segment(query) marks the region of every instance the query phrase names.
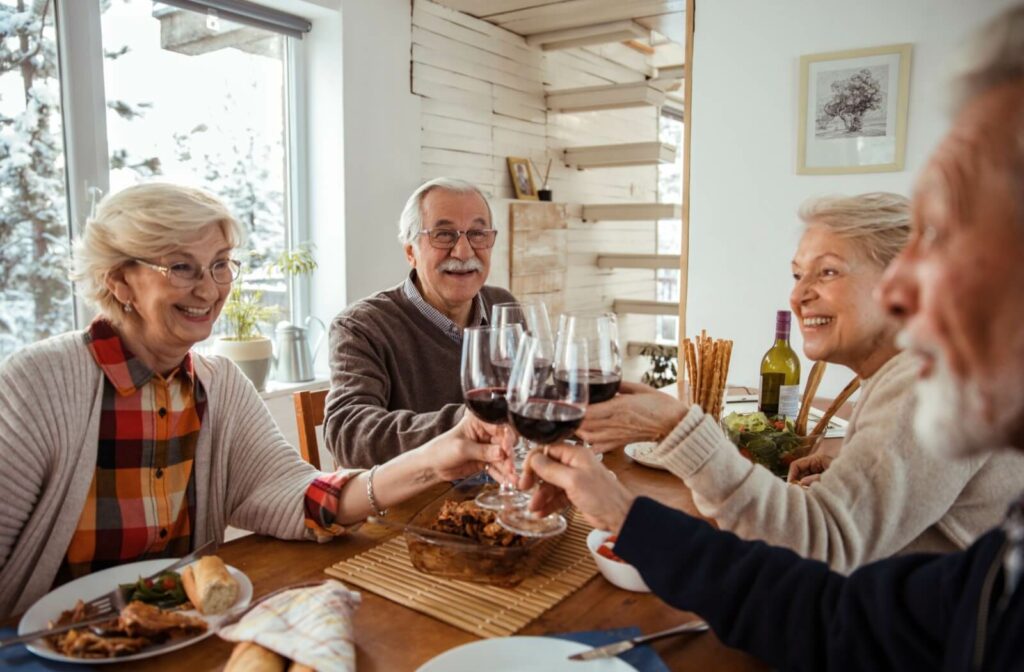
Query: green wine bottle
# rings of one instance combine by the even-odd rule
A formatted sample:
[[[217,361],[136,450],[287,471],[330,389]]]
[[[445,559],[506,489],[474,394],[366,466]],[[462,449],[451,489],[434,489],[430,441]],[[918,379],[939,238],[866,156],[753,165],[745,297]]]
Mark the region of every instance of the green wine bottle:
[[[787,311],[777,311],[775,342],[763,357],[760,370],[759,410],[769,416],[796,417],[799,411],[800,360],[789,344],[791,317],[791,312]]]

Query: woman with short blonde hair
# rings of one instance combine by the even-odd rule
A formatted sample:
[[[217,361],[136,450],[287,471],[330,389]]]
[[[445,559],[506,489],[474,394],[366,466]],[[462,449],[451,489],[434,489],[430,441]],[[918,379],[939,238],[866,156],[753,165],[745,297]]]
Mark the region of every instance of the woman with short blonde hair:
[[[579,435],[604,449],[635,440],[659,440],[651,458],[679,477],[690,489],[700,512],[739,536],[787,547],[805,556],[827,562],[836,571],[846,573],[872,560],[910,551],[951,551],[968,546],[979,533],[996,523],[1024,474],[1024,458],[1004,453],[970,462],[955,463],[940,459],[918,445],[912,434],[913,386],[917,368],[911,356],[900,353],[896,341],[899,325],[873,297],[886,268],[909,239],[910,212],[908,199],[895,193],[870,193],[854,196],[831,196],[807,200],[798,211],[805,228],[791,265],[794,283],[789,302],[803,337],[804,354],[809,358],[849,367],[862,381],[861,391],[837,457],[816,454],[791,464],[791,476],[807,487],[786,483],[766,469],[743,458],[716,422],[697,405],[623,383],[625,393],[607,402],[590,406]]]
[[[0,415],[0,491],[6,495],[0,502],[0,618],[23,610],[56,585],[110,566],[148,559],[180,556],[211,540],[221,543],[227,524],[284,539],[325,539],[344,533],[348,526],[439,483],[470,475],[492,461],[499,474],[509,467],[500,447],[489,443],[495,429],[467,415],[450,431],[369,471],[317,472],[282,436],[256,390],[231,361],[192,352],[193,345],[208,338],[240,268],[231,255],[243,237],[237,221],[217,198],[199,189],[157,183],[132,186],[103,200],[77,246],[73,275],[83,296],[97,306],[100,314],[87,328],[39,341],[0,362],[3,411]]]

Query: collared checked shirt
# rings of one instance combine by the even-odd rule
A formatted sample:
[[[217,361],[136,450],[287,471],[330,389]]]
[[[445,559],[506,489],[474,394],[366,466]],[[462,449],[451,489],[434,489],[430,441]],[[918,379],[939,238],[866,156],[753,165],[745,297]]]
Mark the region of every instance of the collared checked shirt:
[[[451,320],[424,299],[415,284],[416,272],[414,268],[407,277],[403,287],[404,294],[419,311],[433,324],[452,340],[461,345],[463,337],[463,328]],[[488,317],[481,297],[479,292],[474,299],[473,311],[470,316],[469,326],[484,326],[488,324]]]
[[[83,335],[92,355],[105,376],[95,472],[80,517],[57,578],[58,584],[105,568],[139,560],[180,556],[189,553],[196,505],[194,459],[200,430],[206,410],[206,394],[194,370],[191,354],[187,354],[178,367],[165,377],[152,371],[126,348],[115,328],[107,320],[96,319]],[[359,472],[335,472],[320,476],[307,487],[304,504],[305,524],[318,537],[340,535],[345,529],[335,523],[341,487]]]

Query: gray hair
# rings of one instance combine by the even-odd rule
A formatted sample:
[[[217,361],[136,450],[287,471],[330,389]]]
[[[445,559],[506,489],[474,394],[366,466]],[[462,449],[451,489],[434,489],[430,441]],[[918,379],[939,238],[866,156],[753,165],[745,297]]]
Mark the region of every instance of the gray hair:
[[[973,36],[960,60],[961,65],[955,84],[955,106],[958,110],[982,93],[1001,84],[1016,80],[1024,79],[1024,4],[1019,4],[997,16]]]
[[[842,237],[856,242],[870,258],[884,268],[894,259],[907,243],[910,233],[910,199],[898,194],[885,192],[873,192],[854,196],[829,196],[810,199],[801,204],[798,215],[807,226],[821,226]]]
[[[107,197],[100,203],[94,216],[87,221],[83,234],[75,244],[71,274],[78,294],[94,305],[102,315],[116,324],[121,323],[123,316],[120,304],[107,285],[111,273],[137,259],[152,259],[174,252],[186,241],[211,225],[218,225],[230,246],[238,247],[244,239],[244,230],[224,204],[214,196],[199,189],[165,183],[147,183],[129,187]]]
[[[963,64],[955,81],[955,109],[958,113],[973,100],[988,91],[1001,85],[1017,82],[1018,90],[1024,87],[1024,3],[1018,3],[1013,7],[999,14],[973,36],[960,60]],[[1004,155],[1011,185],[1016,196],[1018,221],[1024,223],[1024,144],[1024,107],[1018,103],[1015,117],[1001,130],[1006,134],[995,142],[1003,144]]]
[[[471,183],[460,179],[445,177],[439,177],[431,180],[423,184],[413,192],[407,201],[400,216],[398,239],[403,245],[412,245],[423,228],[423,220],[422,203],[427,194],[434,189],[440,189],[461,194],[474,193],[479,195],[483,200],[487,208],[489,224],[493,223],[491,207],[485,194],[477,187]]]

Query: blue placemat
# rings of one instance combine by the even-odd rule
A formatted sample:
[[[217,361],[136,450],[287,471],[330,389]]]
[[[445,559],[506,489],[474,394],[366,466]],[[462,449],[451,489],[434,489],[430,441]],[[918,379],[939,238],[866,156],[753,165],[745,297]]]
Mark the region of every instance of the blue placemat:
[[[616,629],[562,633],[557,633],[550,636],[569,640],[592,646],[602,646],[642,635],[639,627],[629,627]],[[640,645],[618,656],[624,661],[636,668],[640,672],[671,672],[658,654],[651,647],[644,645]]]
[[[64,672],[84,672],[95,668],[79,664],[69,664],[46,660],[31,653],[23,644],[20,644],[0,649],[0,670],[15,670],[19,672],[41,672],[45,671]],[[0,639],[18,634],[15,628],[0,628]]]

